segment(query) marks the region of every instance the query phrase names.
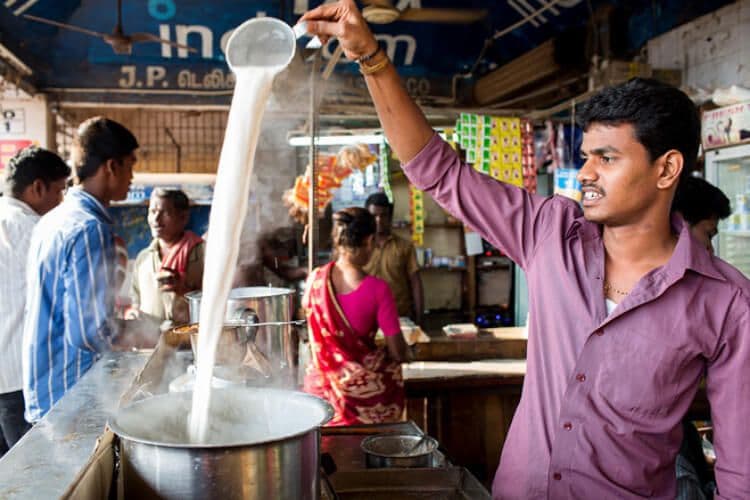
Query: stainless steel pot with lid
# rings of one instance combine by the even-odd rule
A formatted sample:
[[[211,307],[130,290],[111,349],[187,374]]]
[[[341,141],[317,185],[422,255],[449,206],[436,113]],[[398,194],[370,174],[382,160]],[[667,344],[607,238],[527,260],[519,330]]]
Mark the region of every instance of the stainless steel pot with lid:
[[[267,287],[244,287],[232,289],[228,298],[225,316],[225,325],[246,329],[244,336],[254,343],[260,353],[270,362],[271,370],[281,383],[285,381],[293,384],[296,380],[296,338],[292,328],[301,322],[293,321],[294,301],[295,292],[291,289]],[[202,292],[196,291],[185,295],[189,305],[190,323],[199,323]]]
[[[109,427],[120,437],[121,465],[125,495],[129,498],[160,498],[173,499],[232,498],[317,499],[320,487],[319,456],[320,426],[329,421],[333,414],[331,406],[323,400],[308,394],[277,389],[233,387],[213,390],[208,444],[190,444],[186,432],[192,392],[165,394],[141,400],[121,409]]]

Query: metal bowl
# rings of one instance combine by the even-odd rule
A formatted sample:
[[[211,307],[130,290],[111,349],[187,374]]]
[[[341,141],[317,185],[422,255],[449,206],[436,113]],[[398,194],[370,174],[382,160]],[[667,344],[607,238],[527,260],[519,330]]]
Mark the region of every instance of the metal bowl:
[[[387,468],[432,467],[434,453],[438,447],[438,442],[431,437],[427,436],[395,434],[380,434],[365,438],[361,444],[361,448],[365,454],[367,468]],[[417,447],[417,442],[422,441]]]

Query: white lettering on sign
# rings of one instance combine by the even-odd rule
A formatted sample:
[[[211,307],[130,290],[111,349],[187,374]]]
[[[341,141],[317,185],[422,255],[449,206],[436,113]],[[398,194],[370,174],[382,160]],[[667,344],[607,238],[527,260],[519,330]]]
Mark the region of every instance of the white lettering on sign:
[[[188,37],[192,34],[196,34],[200,36],[201,56],[210,60],[213,56],[213,34],[210,28],[205,26],[193,25],[176,25],[175,27],[177,43],[184,45],[189,45]],[[188,50],[183,48],[178,48],[178,57],[183,58],[188,58]]]
[[[409,77],[404,80],[405,86],[410,96],[417,97],[422,97],[430,95],[431,87],[429,80],[424,78],[413,77]]]
[[[388,56],[394,64],[399,65],[396,58],[398,46],[399,42],[406,44],[406,52],[404,56],[403,63],[404,66],[412,66],[417,46],[416,38],[414,36],[402,34],[400,35],[376,34],[376,39],[385,45],[385,49]]]
[[[225,72],[219,68],[206,73],[202,76],[190,70],[184,69],[179,72],[177,78],[177,84],[179,88],[188,89],[206,89],[213,90],[230,89],[234,87],[235,83],[235,75],[230,72]]]
[[[433,87],[429,79],[421,77],[408,77],[404,79],[404,85],[407,91],[411,96],[416,98],[421,97],[429,97],[433,91]],[[366,90],[366,85],[363,79],[356,76],[346,76],[343,81],[350,87],[355,89]]]
[[[185,69],[172,72],[176,77],[171,85],[166,67],[158,65],[149,65],[142,69],[134,65],[125,65],[120,67],[121,73],[118,83],[119,87],[125,89],[163,89],[176,86],[181,89],[194,89],[225,90],[232,89],[235,84],[235,76],[231,72],[218,68],[201,73]]]
[[[162,66],[147,66],[146,71],[146,86],[151,88],[155,87],[157,82],[161,82],[165,78],[166,74],[166,69]]]
[[[136,66],[132,65],[121,66],[121,73],[123,76],[118,83],[121,88],[134,88],[136,81]]]
[[[5,134],[25,134],[25,110],[21,108],[3,108],[0,112],[0,116],[2,119],[2,132]]]

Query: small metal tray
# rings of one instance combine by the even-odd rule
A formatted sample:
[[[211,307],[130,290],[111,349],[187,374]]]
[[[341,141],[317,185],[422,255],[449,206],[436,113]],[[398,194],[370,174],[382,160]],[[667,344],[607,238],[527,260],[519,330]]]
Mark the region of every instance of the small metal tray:
[[[339,471],[329,477],[328,482],[321,481],[321,500],[399,500],[420,499],[443,500],[477,500],[492,499],[489,493],[466,469],[459,467],[448,467],[444,468],[408,469],[374,469],[359,471]]]

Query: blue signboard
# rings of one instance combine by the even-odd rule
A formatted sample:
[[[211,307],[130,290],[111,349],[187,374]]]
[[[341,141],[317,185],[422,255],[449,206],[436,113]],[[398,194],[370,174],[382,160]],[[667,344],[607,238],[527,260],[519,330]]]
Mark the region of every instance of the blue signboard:
[[[111,101],[113,94],[123,101],[228,103],[234,81],[227,67],[222,50],[232,29],[248,18],[273,15],[293,25],[303,12],[320,4],[321,0],[252,0],[240,2],[231,0],[124,0],[122,16],[124,33],[144,32],[194,48],[195,52],[153,42],[135,43],[130,54],[117,54],[102,38],[29,20],[22,16],[28,14],[102,33],[110,33],[116,22],[116,0],[4,0],[0,6],[0,42],[32,69],[31,83],[43,91],[64,93],[78,100]],[[518,22],[531,12],[548,4],[548,0],[393,0],[398,9],[438,8],[487,9],[489,15],[480,21],[467,24],[398,21],[385,25],[373,25],[373,30],[404,77],[411,93],[436,95],[434,82],[443,82],[437,86],[448,90],[453,76],[464,73],[473,67],[487,39],[499,31]],[[553,6],[492,44],[476,67],[475,76],[491,70],[570,28],[585,26],[590,20],[589,3],[594,9],[606,3],[626,10],[634,21],[627,23],[628,44],[637,47],[651,37],[730,1],[710,0],[706,2],[597,0],[558,0]],[[343,61],[337,66],[337,73],[357,73],[354,63]],[[323,59],[329,59],[335,46],[331,43],[323,51]]]

